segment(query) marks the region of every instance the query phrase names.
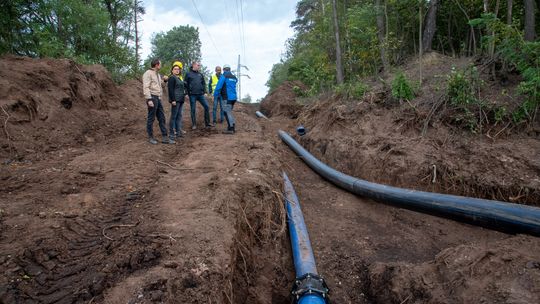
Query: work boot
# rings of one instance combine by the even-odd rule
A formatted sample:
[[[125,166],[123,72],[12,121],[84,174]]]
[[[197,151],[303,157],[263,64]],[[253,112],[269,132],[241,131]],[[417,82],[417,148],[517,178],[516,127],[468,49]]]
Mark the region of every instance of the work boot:
[[[173,144],[177,143],[175,141],[175,137],[176,136],[173,135],[169,136],[168,143],[169,144]]]
[[[223,134],[234,134],[234,126],[232,127],[228,127],[227,130],[223,131]]]
[[[192,126],[192,128],[190,129],[195,130],[198,128],[195,126],[196,125]]]
[[[175,143],[174,140],[170,139],[169,137],[165,135],[165,136],[162,137],[162,144],[171,144]]]
[[[154,145],[158,144],[157,140],[155,138],[151,137],[149,139],[149,143],[153,145]]]

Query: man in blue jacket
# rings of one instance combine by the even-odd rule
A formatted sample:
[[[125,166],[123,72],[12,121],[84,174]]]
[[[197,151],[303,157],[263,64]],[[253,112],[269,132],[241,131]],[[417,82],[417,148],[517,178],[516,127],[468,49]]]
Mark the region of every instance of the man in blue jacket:
[[[204,95],[206,87],[204,76],[200,72],[200,62],[193,62],[189,70],[186,74],[185,78],[186,88],[187,94],[189,95],[191,115],[192,127],[193,130],[196,129],[196,101],[198,100],[204,109],[205,127],[211,127],[210,122],[209,107]]]
[[[229,65],[223,65],[223,74],[221,75],[214,91],[214,99],[218,98],[220,95],[223,100],[223,110],[228,126],[227,131],[224,131],[224,133],[229,134],[235,134],[235,120],[232,112],[234,105],[237,100],[237,93],[236,89],[237,81],[237,77],[231,73],[231,69]]]

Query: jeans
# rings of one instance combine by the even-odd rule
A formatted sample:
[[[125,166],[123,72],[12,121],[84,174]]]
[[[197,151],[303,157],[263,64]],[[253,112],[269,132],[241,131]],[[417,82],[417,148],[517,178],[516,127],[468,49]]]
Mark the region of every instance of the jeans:
[[[225,117],[227,121],[228,127],[229,129],[235,126],[235,120],[231,110],[233,110],[235,101],[228,101],[224,103],[223,108]]]
[[[152,100],[154,105],[152,108],[148,106],[147,127],[147,132],[149,137],[153,139],[153,127],[154,119],[157,117],[162,136],[165,137],[167,136],[166,122],[165,118],[164,111],[161,101],[159,97],[154,95],[151,95]]]
[[[176,106],[171,106],[171,113],[169,127],[169,136],[173,139],[175,134],[181,134],[182,126],[182,125],[183,100],[182,102],[176,102]]]
[[[189,97],[190,101],[190,105],[191,115],[192,126],[196,126],[196,101],[198,100],[201,105],[202,105],[204,109],[204,113],[205,125],[208,126],[210,125],[209,108],[208,104],[204,96],[204,94],[199,94],[197,95],[190,95]]]
[[[216,97],[214,97],[213,108],[213,123],[216,123],[216,119],[217,109],[218,104],[219,104],[220,112],[220,122],[223,122],[224,118],[223,103],[222,97],[220,96]]]

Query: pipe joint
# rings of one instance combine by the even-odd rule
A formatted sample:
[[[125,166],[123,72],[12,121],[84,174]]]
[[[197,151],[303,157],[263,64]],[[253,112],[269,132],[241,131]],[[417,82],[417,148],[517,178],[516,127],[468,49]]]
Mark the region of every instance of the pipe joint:
[[[307,273],[302,276],[297,278],[293,286],[291,294],[293,298],[293,303],[295,304],[300,303],[300,300],[305,296],[311,295],[315,295],[323,299],[324,303],[329,304],[328,294],[330,290],[329,289],[324,279],[316,274],[311,273]]]

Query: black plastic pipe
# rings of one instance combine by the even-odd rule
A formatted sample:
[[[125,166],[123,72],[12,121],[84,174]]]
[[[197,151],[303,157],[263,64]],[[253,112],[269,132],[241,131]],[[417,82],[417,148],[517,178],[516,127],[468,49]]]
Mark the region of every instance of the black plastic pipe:
[[[267,119],[269,118],[262,113],[263,112],[257,111],[255,113],[257,117]]]
[[[332,168],[318,160],[293,139],[288,133],[280,130],[278,135],[292,150],[302,158],[305,163],[321,176],[338,186],[350,192],[376,200],[390,203],[400,207],[458,220],[467,223],[512,233],[523,233],[540,236],[540,208],[529,206],[498,201],[419,191],[394,187],[370,182],[347,175]]]

